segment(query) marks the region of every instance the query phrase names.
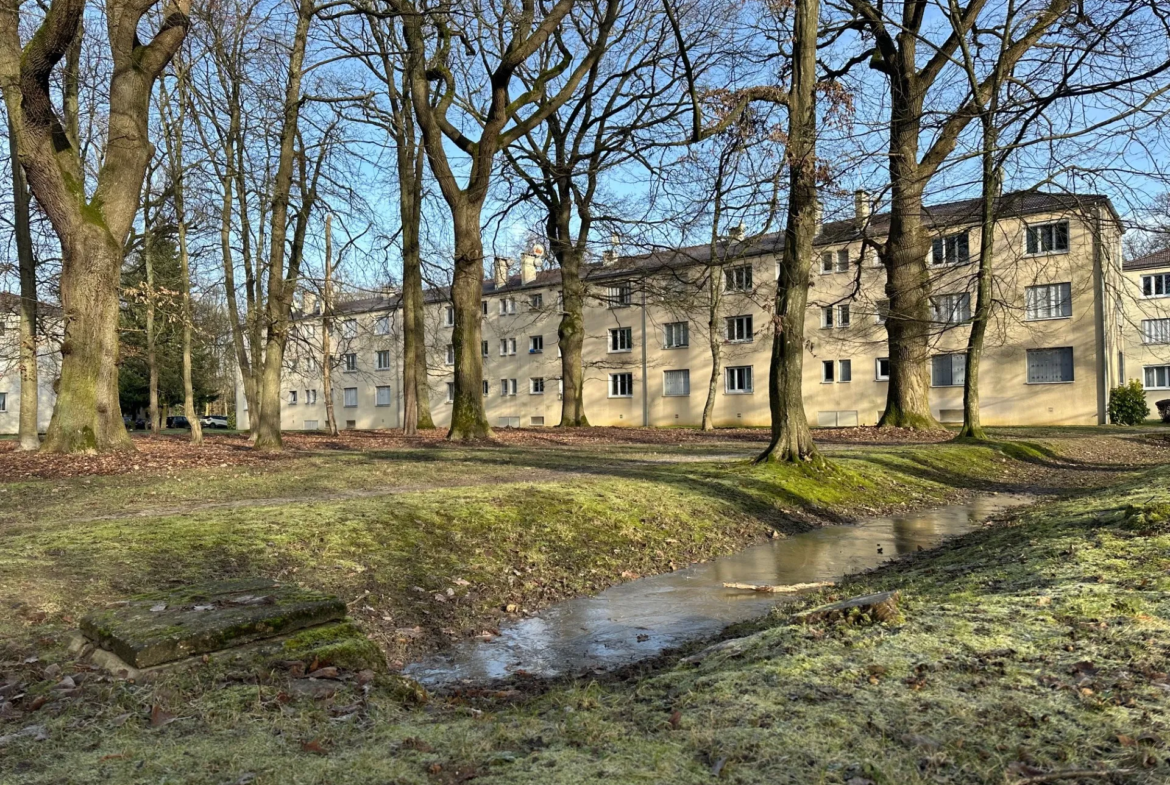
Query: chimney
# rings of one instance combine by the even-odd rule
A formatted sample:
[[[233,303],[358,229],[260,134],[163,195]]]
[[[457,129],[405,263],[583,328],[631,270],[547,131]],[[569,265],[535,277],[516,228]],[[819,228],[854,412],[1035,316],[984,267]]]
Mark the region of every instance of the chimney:
[[[818,234],[823,226],[823,208],[819,198],[818,198],[814,204],[814,221]]]
[[[862,225],[868,220],[871,210],[871,201],[869,193],[864,190],[857,190],[854,195],[855,203],[855,217],[857,224]]]
[[[305,314],[318,314],[317,303],[316,293],[305,291],[302,296],[303,310]]]
[[[618,252],[618,247],[620,243],[620,238],[616,233],[612,233],[610,237],[610,248],[602,252],[601,260],[603,266],[613,266],[617,261],[619,257]]]
[[[510,260],[505,257],[496,256],[494,259],[493,274],[495,287],[498,289],[502,288],[507,284],[510,262]]]
[[[738,225],[732,228],[729,234],[730,239],[734,241],[741,242],[743,241],[746,235],[746,228],[742,221]]]
[[[523,253],[520,258],[521,260],[520,264],[521,280],[522,284],[527,284],[531,283],[535,280],[537,267],[537,261],[538,257],[533,253]]]

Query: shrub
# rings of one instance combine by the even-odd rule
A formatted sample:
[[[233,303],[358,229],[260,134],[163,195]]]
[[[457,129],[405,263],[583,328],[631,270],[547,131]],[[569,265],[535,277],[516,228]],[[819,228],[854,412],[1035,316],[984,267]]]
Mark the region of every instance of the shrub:
[[[1109,409],[1109,416],[1112,423],[1120,425],[1137,425],[1143,422],[1150,412],[1145,396],[1145,392],[1141,382],[1132,379],[1129,383],[1115,388],[1110,392]]]
[[[1156,406],[1163,422],[1166,423],[1170,423],[1170,399],[1164,399],[1156,402]]]

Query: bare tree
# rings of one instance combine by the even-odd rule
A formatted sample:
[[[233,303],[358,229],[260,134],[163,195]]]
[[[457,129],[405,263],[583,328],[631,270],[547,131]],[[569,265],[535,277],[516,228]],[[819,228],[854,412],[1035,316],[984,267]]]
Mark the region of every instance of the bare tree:
[[[536,0],[521,0],[517,7],[499,8],[477,0],[431,8],[406,0],[387,0],[392,10],[401,17],[413,107],[422,135],[430,167],[451,212],[455,246],[454,275],[451,289],[455,320],[452,340],[455,357],[453,402],[449,438],[458,440],[482,438],[491,435],[483,407],[480,343],[483,266],[482,215],[497,152],[528,132],[568,100],[604,49],[621,0],[605,0],[592,43],[581,53],[568,52],[550,69],[529,76],[534,87],[514,97],[510,92],[514,76],[552,35],[559,35],[559,26],[575,5],[575,0],[557,0],[538,20]],[[475,56],[480,60],[488,82],[485,108],[476,106],[476,90],[465,68]],[[447,142],[471,159],[466,184],[461,185],[448,155]],[[466,108],[467,120],[479,128],[479,139],[471,139],[447,114],[455,103]],[[569,76],[551,96],[545,90],[551,80],[567,72]],[[457,46],[464,45],[469,56],[461,63],[455,63]],[[481,48],[477,53],[471,42],[476,40]],[[522,110],[535,107],[523,118]]]
[[[324,272],[323,287],[321,350],[321,361],[323,390],[328,432],[335,437],[339,434],[335,413],[332,383],[333,352],[332,345],[333,312],[335,299],[333,282],[332,233],[332,213],[326,215],[325,222]]]
[[[134,449],[121,417],[117,379],[118,339],[118,282],[126,239],[130,231],[152,150],[149,140],[149,106],[154,82],[179,47],[188,29],[188,0],[174,0],[167,5],[158,31],[148,44],[139,39],[140,24],[157,2],[112,0],[104,6],[112,68],[108,93],[108,133],[93,196],[87,196],[85,175],[49,93],[49,76],[77,40],[86,0],[53,0],[28,45],[22,48],[19,32],[20,10],[18,0],[5,0],[0,10],[0,84],[28,183],[59,238],[63,257],[60,290],[66,328],[57,401],[42,450],[53,452],[101,452]]]
[[[36,272],[37,262],[34,252],[30,222],[30,196],[22,171],[17,150],[17,138],[9,120],[9,142],[13,197],[14,231],[18,260],[20,288],[19,328],[19,365],[21,388],[18,433],[20,450],[30,451],[39,449],[38,408],[37,309],[38,301]]]

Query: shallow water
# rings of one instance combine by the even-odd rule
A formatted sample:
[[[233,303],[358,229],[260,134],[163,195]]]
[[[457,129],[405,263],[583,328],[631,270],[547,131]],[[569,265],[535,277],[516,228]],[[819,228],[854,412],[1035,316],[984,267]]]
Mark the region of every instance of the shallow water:
[[[534,616],[500,628],[500,635],[487,641],[467,641],[433,657],[408,665],[403,673],[430,687],[488,683],[522,673],[543,677],[608,670],[654,656],[667,649],[715,634],[729,624],[763,616],[775,605],[793,599],[780,595],[724,589],[723,582],[777,585],[830,581],[877,566],[899,555],[934,546],[946,538],[966,533],[1002,510],[1029,503],[1033,497],[995,494],[974,497],[964,503],[899,516],[870,518],[853,525],[828,526],[748,548],[735,554],[676,571],[617,585],[594,596],[578,598],[553,605]]]

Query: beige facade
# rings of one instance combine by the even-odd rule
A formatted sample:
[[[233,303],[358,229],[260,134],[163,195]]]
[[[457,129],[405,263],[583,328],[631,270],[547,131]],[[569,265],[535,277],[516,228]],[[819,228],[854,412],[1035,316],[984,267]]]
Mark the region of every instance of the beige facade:
[[[19,296],[0,291],[0,434],[6,435],[19,433],[21,386],[19,350]],[[38,430],[43,433],[47,429],[56,399],[54,384],[60,372],[59,334],[60,320],[55,307],[43,304],[40,307],[42,335],[38,344]]]
[[[1124,333],[1126,338],[1125,359],[1125,378],[1142,381],[1152,416],[1157,416],[1156,402],[1170,399],[1170,250],[1163,251],[1125,262],[1123,270],[1123,285],[1118,306],[1125,318]]]
[[[718,249],[694,248],[625,259],[609,254],[589,268],[584,357],[586,415],[594,425],[696,426],[700,424],[710,384],[715,388],[713,419],[716,426],[768,426],[767,378],[771,348],[771,310],[782,236],[724,242]],[[985,425],[1094,424],[1105,421],[1108,389],[1122,376],[1128,279],[1121,274],[1120,223],[1106,199],[1031,194],[1004,196],[996,242],[996,307],[981,375],[982,416]],[[860,212],[855,218],[822,226],[806,321],[805,404],[810,423],[826,427],[876,424],[886,397],[885,275],[872,250],[863,253],[863,238],[881,239],[887,217]],[[483,320],[485,408],[492,427],[556,425],[560,418],[560,361],[558,356],[559,276],[532,255],[522,258],[518,276],[499,268],[485,283]],[[401,331],[396,294],[339,304],[334,393],[340,427],[392,428],[401,426]],[[930,208],[927,216],[935,242],[930,269],[934,299],[931,402],[933,414],[944,422],[961,421],[963,353],[969,327],[962,323],[972,309],[979,236],[976,204],[961,202]],[[310,312],[299,321],[299,335],[291,351],[281,423],[289,430],[323,428],[326,421],[319,363],[318,317]],[[438,426],[449,422],[449,304],[434,290],[427,308],[432,413]],[[239,425],[248,427],[242,392],[237,390]],[[713,381],[712,323],[720,368]]]

